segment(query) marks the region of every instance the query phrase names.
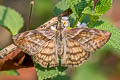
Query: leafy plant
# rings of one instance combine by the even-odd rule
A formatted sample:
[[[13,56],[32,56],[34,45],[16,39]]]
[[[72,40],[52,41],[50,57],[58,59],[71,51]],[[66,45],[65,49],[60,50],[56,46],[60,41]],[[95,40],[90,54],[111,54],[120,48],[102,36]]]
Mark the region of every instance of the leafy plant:
[[[63,67],[59,67],[58,65],[58,67],[50,68],[47,69],[42,67],[38,64],[34,63],[34,65],[35,65],[38,77],[38,80],[42,80],[55,77],[58,75],[65,76],[65,73],[62,71],[66,70],[65,66],[63,69]]]

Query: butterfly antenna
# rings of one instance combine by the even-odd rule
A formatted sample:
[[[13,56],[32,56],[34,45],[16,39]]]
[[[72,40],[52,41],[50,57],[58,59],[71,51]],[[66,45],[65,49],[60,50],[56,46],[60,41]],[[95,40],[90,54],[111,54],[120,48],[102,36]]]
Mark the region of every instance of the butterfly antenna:
[[[31,17],[32,19],[32,15],[34,3],[36,1],[31,1],[30,4],[30,12],[29,16],[28,20],[29,18],[28,24],[26,28],[26,30],[29,30],[30,26],[32,22]]]

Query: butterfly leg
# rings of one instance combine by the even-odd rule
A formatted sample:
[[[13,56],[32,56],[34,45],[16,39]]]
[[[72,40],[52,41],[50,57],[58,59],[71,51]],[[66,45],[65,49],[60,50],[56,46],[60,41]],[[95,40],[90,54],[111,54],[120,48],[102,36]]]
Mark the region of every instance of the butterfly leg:
[[[0,59],[4,58],[4,56],[5,56],[16,49],[18,49],[16,48],[18,47],[13,44],[10,45],[0,51]]]

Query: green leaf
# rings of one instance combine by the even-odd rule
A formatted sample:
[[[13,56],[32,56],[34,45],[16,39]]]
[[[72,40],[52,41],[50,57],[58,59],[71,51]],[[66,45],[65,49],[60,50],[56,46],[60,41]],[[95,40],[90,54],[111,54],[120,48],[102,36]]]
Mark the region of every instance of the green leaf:
[[[69,8],[69,7],[66,2],[66,0],[63,0],[57,3],[55,8],[54,9],[54,15],[56,16],[63,12],[65,10]]]
[[[120,31],[114,26],[112,26],[114,25],[107,21],[96,21],[98,22],[94,23],[88,27],[94,28],[93,27],[97,29],[105,30],[109,32],[111,32],[111,36],[109,41],[108,41],[107,45],[111,46],[120,50],[120,41],[119,43],[120,39]]]
[[[83,20],[87,21],[85,20],[90,20],[87,22],[89,22],[88,26],[89,25],[94,22],[95,22],[99,19],[100,15],[99,15],[92,10],[92,8],[88,7],[87,7],[83,10],[82,14],[83,12],[83,15],[87,15],[88,16],[84,19],[83,17]]]
[[[108,11],[111,7],[112,3],[112,0],[99,0],[96,6],[95,11],[96,13],[102,15]]]
[[[88,19],[89,17],[89,22],[88,26],[92,23],[97,21],[101,15],[102,15],[110,9],[112,2],[112,0],[99,0],[97,3],[95,10],[95,12],[93,8],[93,3],[90,3],[89,6],[88,6],[84,9],[82,13],[84,14],[82,15],[89,15]]]
[[[86,7],[82,13],[84,14],[88,14],[91,15],[95,14],[95,13],[92,8],[93,7]]]
[[[71,80],[69,79],[71,78],[66,75],[60,76],[62,75],[57,75],[59,76],[55,77],[52,79],[50,80]]]
[[[90,5],[86,7],[82,13],[91,15],[100,16],[102,15],[110,9],[112,4],[112,0],[99,0],[97,3],[95,10],[93,8],[93,3],[90,3]]]
[[[85,8],[82,13],[84,14],[82,15],[88,15],[89,20],[89,24],[87,25],[89,25],[94,22],[95,22],[99,19],[101,15],[100,15],[94,11],[93,12],[93,7],[89,7],[89,6]]]
[[[0,6],[0,25],[6,28],[14,35],[18,33],[21,28],[22,28],[24,23],[23,19],[19,13],[12,9],[4,6]]]
[[[67,2],[67,3],[72,10],[75,16],[78,18],[82,15],[81,14],[85,7],[87,7],[88,3],[88,0],[66,0]]]
[[[59,75],[65,76],[64,75],[66,74],[62,71],[66,70],[66,67],[59,67],[61,66],[57,67],[49,68],[44,68],[40,66],[40,65],[35,63],[34,65],[36,69],[38,77],[38,80],[42,80],[56,77]]]
[[[0,75],[3,73],[7,73],[5,74],[10,75],[17,76],[18,74],[16,70],[9,70],[7,71],[2,71],[1,70]]]

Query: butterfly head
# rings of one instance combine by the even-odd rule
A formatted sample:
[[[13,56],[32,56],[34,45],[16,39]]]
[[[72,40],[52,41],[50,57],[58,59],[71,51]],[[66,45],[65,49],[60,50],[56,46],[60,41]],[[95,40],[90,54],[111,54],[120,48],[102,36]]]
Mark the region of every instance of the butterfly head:
[[[57,31],[65,29],[68,29],[66,28],[70,26],[69,19],[68,21],[69,17],[58,17],[58,21],[57,25],[52,25],[51,28],[50,26],[51,30]]]
[[[69,20],[69,17],[58,17],[58,23],[56,27],[57,31],[58,30],[68,29],[66,28],[70,26]]]

